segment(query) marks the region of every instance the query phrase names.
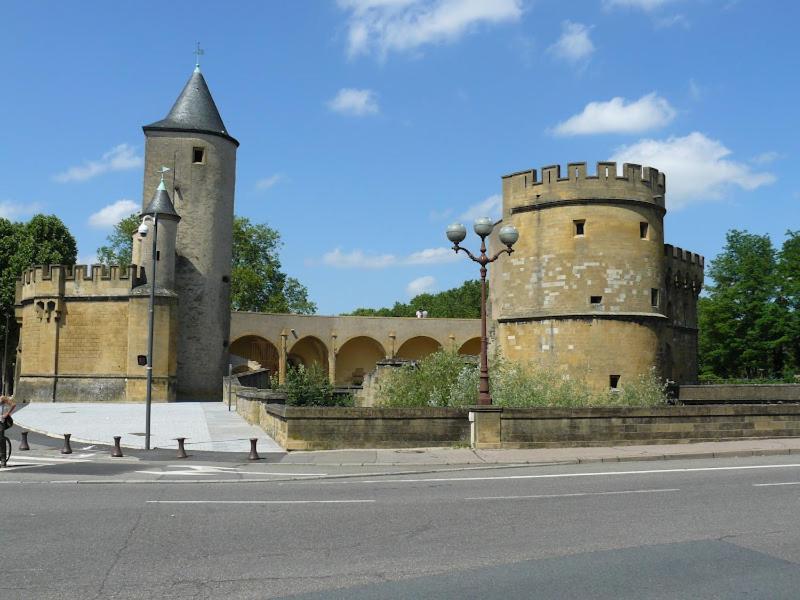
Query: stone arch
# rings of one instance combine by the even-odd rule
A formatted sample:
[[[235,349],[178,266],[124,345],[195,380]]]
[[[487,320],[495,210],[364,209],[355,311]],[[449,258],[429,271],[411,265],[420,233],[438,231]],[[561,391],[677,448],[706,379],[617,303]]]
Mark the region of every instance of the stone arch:
[[[357,336],[349,339],[340,346],[336,356],[336,363],[335,384],[341,386],[361,386],[364,376],[374,370],[377,362],[386,358],[386,351],[382,344],[373,338],[366,336]]]
[[[290,365],[297,366],[301,364],[308,368],[315,364],[319,366],[324,373],[328,373],[328,350],[326,345],[318,338],[314,336],[305,336],[294,343],[288,353],[287,360]]]
[[[481,337],[474,337],[464,342],[459,349],[458,352],[459,355],[464,355],[475,356],[480,355],[481,349]]]
[[[269,369],[271,375],[279,372],[279,352],[276,346],[267,339],[257,335],[245,335],[235,340],[229,347],[230,362],[233,366],[234,373],[241,373],[252,369],[261,368]]]
[[[395,355],[396,358],[411,360],[419,360],[437,351],[442,349],[442,345],[436,340],[430,337],[424,336],[417,336],[408,339],[400,345]]]

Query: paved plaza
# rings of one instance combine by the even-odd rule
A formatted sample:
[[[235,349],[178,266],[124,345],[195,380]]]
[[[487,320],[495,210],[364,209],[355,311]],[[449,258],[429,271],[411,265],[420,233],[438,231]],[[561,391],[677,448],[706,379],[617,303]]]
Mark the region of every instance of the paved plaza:
[[[151,446],[155,448],[175,448],[177,437],[186,437],[186,449],[204,451],[240,453],[249,451],[249,438],[259,438],[259,452],[284,452],[262,429],[250,425],[233,410],[229,412],[226,404],[219,402],[182,402],[152,404],[151,429]],[[33,403],[21,406],[13,417],[19,428],[54,436],[70,433],[73,441],[109,445],[113,444],[113,436],[122,436],[122,447],[143,449],[145,440],[145,405],[141,403]]]

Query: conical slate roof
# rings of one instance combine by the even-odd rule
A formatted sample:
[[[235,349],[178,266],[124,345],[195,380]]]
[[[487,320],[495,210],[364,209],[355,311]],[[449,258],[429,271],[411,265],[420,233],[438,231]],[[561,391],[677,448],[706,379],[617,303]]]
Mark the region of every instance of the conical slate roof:
[[[186,131],[218,135],[232,141],[238,146],[238,141],[229,135],[226,129],[215,103],[200,69],[197,66],[168,114],[164,119],[143,127],[144,132],[151,130],[176,131]]]
[[[180,217],[176,211],[165,186],[163,179],[162,179],[155,193],[153,198],[146,208],[142,211],[141,216],[149,215],[154,217],[157,212],[160,218],[167,218],[176,220],[180,220]]]

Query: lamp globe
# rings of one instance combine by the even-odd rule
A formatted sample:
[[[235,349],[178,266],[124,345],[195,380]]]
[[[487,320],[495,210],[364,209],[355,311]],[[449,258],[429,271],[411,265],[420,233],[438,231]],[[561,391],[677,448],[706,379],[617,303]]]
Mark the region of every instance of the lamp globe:
[[[510,225],[505,225],[500,229],[499,234],[499,238],[502,243],[510,248],[514,245],[519,238],[519,232],[514,226]]]
[[[490,234],[494,226],[493,220],[488,217],[480,217],[474,221],[474,230],[476,234],[482,238],[484,238]]]
[[[462,242],[465,238],[467,233],[466,228],[463,224],[457,222],[452,224],[447,227],[446,233],[448,240],[455,244]]]

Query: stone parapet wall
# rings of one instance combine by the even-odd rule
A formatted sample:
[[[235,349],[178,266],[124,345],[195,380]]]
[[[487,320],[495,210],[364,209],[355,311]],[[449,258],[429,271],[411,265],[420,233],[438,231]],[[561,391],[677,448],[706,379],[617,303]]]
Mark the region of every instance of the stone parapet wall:
[[[513,449],[519,448],[571,447],[680,443],[787,437],[800,437],[800,405],[765,405],[761,406],[669,406],[649,408],[595,408],[573,409],[533,408],[524,409],[492,408],[493,419],[472,419],[478,424],[484,422],[489,429],[475,432],[476,447]],[[403,409],[369,408],[300,408],[270,404],[239,394],[237,409],[250,423],[259,425],[286,450],[307,450],[361,448],[402,448],[465,445],[471,440],[470,408],[425,408]]]
[[[768,403],[787,402],[800,403],[800,384],[716,384],[712,385],[681,385],[679,397],[682,404],[687,404]]]

